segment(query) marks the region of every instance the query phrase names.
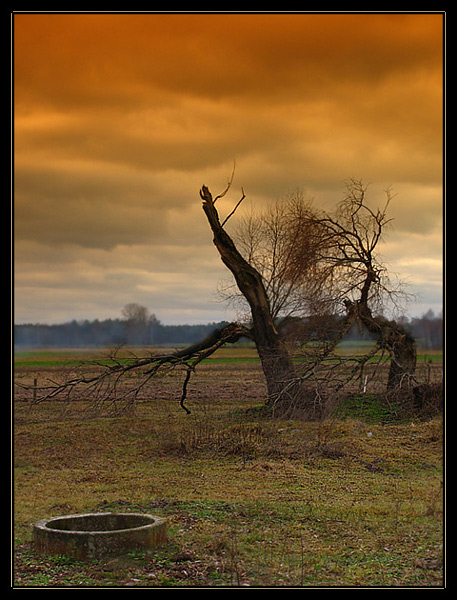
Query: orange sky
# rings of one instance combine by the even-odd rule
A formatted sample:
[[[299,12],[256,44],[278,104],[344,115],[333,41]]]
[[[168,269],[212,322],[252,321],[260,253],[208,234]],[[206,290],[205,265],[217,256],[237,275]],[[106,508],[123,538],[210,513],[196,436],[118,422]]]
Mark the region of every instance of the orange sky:
[[[117,318],[126,302],[143,303],[164,322],[206,322],[234,316],[216,299],[217,282],[226,275],[214,249],[197,192],[204,183],[216,192],[224,188],[236,159],[235,191],[221,202],[220,212],[230,212],[242,185],[252,205],[261,206],[300,186],[319,205],[330,208],[342,197],[346,177],[359,177],[369,184],[373,203],[382,202],[382,191],[389,185],[397,195],[391,209],[395,222],[383,251],[393,270],[408,280],[411,290],[421,295],[409,312],[441,309],[443,112],[443,14],[24,14],[14,13],[14,128],[15,322],[60,322],[77,318]]]

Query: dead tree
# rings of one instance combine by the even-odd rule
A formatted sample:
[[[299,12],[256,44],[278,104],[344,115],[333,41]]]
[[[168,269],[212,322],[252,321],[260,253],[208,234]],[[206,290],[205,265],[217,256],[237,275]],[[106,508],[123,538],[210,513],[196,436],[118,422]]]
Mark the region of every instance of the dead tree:
[[[314,369],[318,363],[327,359],[339,343],[356,323],[376,340],[378,349],[390,356],[390,369],[387,386],[390,390],[415,374],[416,352],[414,339],[397,323],[381,316],[385,302],[404,295],[404,289],[392,283],[390,275],[379,259],[378,247],[388,224],[387,212],[391,199],[390,189],[386,191],[386,201],[384,207],[374,210],[368,205],[366,197],[367,188],[360,180],[352,179],[347,182],[347,193],[333,213],[316,210],[298,191],[279,202],[264,213],[246,217],[237,231],[237,242],[250,266],[255,266],[262,276],[264,287],[269,297],[271,312],[280,330],[286,329],[295,318],[304,318],[308,321],[320,317],[331,324],[332,315],[338,314],[342,316],[332,330],[330,339],[324,334],[320,345],[307,344],[308,358]]]
[[[365,202],[365,189],[360,182],[352,181],[347,196],[340,205],[335,215],[321,214],[297,206],[290,219],[286,220],[285,250],[282,254],[287,259],[281,267],[281,284],[289,287],[273,310],[267,288],[271,293],[274,287],[267,284],[258,269],[242,255],[224,227],[245,197],[244,192],[230,214],[221,223],[215,202],[230,189],[231,181],[223,193],[214,198],[206,185],[200,191],[204,211],[213,235],[213,240],[222,261],[232,274],[240,292],[249,305],[252,327],[234,323],[215,331],[202,341],[175,352],[121,360],[116,353],[111,354],[108,361],[92,362],[100,368],[96,374],[75,376],[62,383],[53,382],[39,389],[38,403],[65,393],[69,398],[75,389],[83,387],[94,403],[109,407],[115,412],[133,406],[141,390],[157,375],[167,370],[181,368],[185,373],[180,402],[183,409],[190,412],[185,403],[189,379],[199,363],[225,344],[247,337],[254,341],[259,355],[268,390],[267,403],[280,413],[285,413],[296,407],[303,413],[311,416],[321,398],[320,381],[332,382],[333,389],[338,390],[359,374],[372,354],[362,359],[353,360],[351,368],[341,375],[338,361],[326,362],[339,342],[355,322],[361,323],[377,340],[377,349],[389,352],[391,359],[388,387],[400,384],[405,376],[415,373],[415,341],[395,323],[373,315],[371,305],[387,290],[384,268],[377,262],[375,251],[387,222],[386,211],[391,196],[383,210],[372,211]],[[297,370],[276,324],[280,306],[285,306],[290,299],[292,287],[303,290],[307,306],[345,304],[345,313],[335,334]],[[121,383],[132,370],[141,375],[126,389]],[[294,304],[301,296],[294,293]]]
[[[332,281],[329,287],[333,287],[335,299],[341,299],[346,309],[346,322],[357,322],[367,330],[378,343],[379,348],[388,352],[391,360],[387,388],[392,389],[413,376],[416,368],[416,348],[414,338],[400,325],[396,321],[387,319],[380,314],[373,315],[372,305],[380,311],[386,298],[394,300],[396,296],[405,295],[401,287],[395,288],[391,282],[386,268],[378,259],[377,250],[386,227],[390,221],[387,217],[387,209],[391,200],[390,190],[386,191],[386,202],[383,208],[374,210],[369,207],[366,201],[366,187],[358,180],[350,179],[347,185],[347,195],[340,204],[335,215],[321,215],[316,217],[316,225],[322,229],[321,236],[325,239],[319,259],[332,275]]]
[[[227,219],[221,224],[215,204],[218,198],[213,199],[212,195],[207,187],[203,186],[200,192],[203,203],[203,208],[213,233],[213,241],[225,266],[230,270],[234,277],[237,285],[249,305],[252,319],[252,334],[261,362],[267,385],[269,401],[271,403],[288,405],[292,402],[296,402],[302,391],[289,354],[275,326],[268,298],[261,275],[253,266],[246,261],[237,249],[233,241],[223,226]],[[244,193],[239,203],[244,198]]]

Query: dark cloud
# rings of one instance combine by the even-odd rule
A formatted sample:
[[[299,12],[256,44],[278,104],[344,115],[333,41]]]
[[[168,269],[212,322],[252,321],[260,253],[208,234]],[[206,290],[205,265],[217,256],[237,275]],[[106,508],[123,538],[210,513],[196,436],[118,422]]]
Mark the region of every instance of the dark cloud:
[[[277,15],[43,14],[14,16],[15,166],[14,198],[17,278],[17,319],[57,320],[57,315],[101,317],[130,301],[143,303],[156,313],[158,305],[175,319],[191,305],[197,319],[210,307],[218,279],[223,271],[202,213],[198,190],[204,183],[216,192],[223,190],[237,160],[233,192],[220,202],[221,214],[229,214],[242,186],[252,202],[259,206],[301,186],[323,206],[332,207],[344,193],[344,179],[353,176],[374,183],[374,202],[389,184],[398,195],[393,208],[397,237],[391,232],[395,263],[404,270],[410,265],[417,277],[417,266],[401,260],[401,251],[417,243],[416,255],[438,261],[435,234],[441,221],[442,153],[442,20],[441,14]]]
[[[228,98],[249,95],[265,102],[289,94],[321,94],[320,88],[330,82],[365,80],[370,86],[394,72],[408,72],[417,68],[439,68],[441,59],[442,15],[217,15],[43,15],[17,15],[15,23],[16,81],[21,99],[33,98],[64,105],[86,105],[100,100],[108,104],[121,98],[130,98],[136,106],[152,90],[165,89],[176,93],[215,98]]]

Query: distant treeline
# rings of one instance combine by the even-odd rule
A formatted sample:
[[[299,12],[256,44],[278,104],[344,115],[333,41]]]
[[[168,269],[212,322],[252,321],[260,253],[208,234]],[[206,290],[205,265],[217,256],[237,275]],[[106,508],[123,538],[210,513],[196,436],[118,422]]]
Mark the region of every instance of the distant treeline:
[[[222,322],[203,325],[164,325],[157,321],[147,323],[140,327],[136,324],[119,319],[107,319],[102,321],[98,320],[73,321],[66,323],[53,325],[39,324],[32,324],[14,325],[14,346],[29,346],[33,347],[44,346],[66,347],[115,346],[124,344],[156,346],[165,345],[184,345],[191,344],[207,336],[215,329],[228,323]]]
[[[442,316],[436,316],[432,310],[428,310],[422,317],[409,320],[405,320],[402,324],[413,336],[416,340],[417,345],[419,349],[443,349],[443,321]]]
[[[67,323],[51,325],[43,324],[23,324],[14,326],[14,342],[15,346],[41,347],[73,347],[131,345],[143,345],[158,346],[162,345],[179,346],[195,343],[210,334],[215,328],[219,328],[227,324],[226,322],[211,323],[204,325],[165,325],[153,316],[146,321],[139,322],[134,319],[117,319],[73,321]],[[437,316],[431,310],[419,318],[408,319],[404,317],[401,321],[402,325],[412,334],[417,341],[418,348],[433,349],[440,349],[443,345],[443,322],[441,317]],[[363,334],[354,329],[348,339],[365,339]]]

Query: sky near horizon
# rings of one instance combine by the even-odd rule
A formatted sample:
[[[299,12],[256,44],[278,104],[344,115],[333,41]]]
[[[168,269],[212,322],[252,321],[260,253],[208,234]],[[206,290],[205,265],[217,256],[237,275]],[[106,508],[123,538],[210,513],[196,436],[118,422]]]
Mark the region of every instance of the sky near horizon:
[[[224,14],[130,14],[14,13],[13,18],[14,137],[14,322],[60,323],[74,319],[120,318],[122,308],[131,301],[145,306],[164,323],[204,323],[235,318],[234,309],[219,301],[217,283],[229,276],[212,243],[212,237],[201,206],[199,190],[204,183],[216,194],[223,191],[237,161],[232,191],[218,202],[221,218],[230,212],[244,189],[246,199],[239,211],[260,208],[300,187],[316,206],[331,210],[345,194],[345,182],[350,176],[369,184],[368,199],[374,206],[383,204],[388,186],[395,195],[388,212],[393,222],[381,250],[384,259],[418,297],[405,310],[411,317],[442,309],[443,222],[443,14],[246,13]]]

